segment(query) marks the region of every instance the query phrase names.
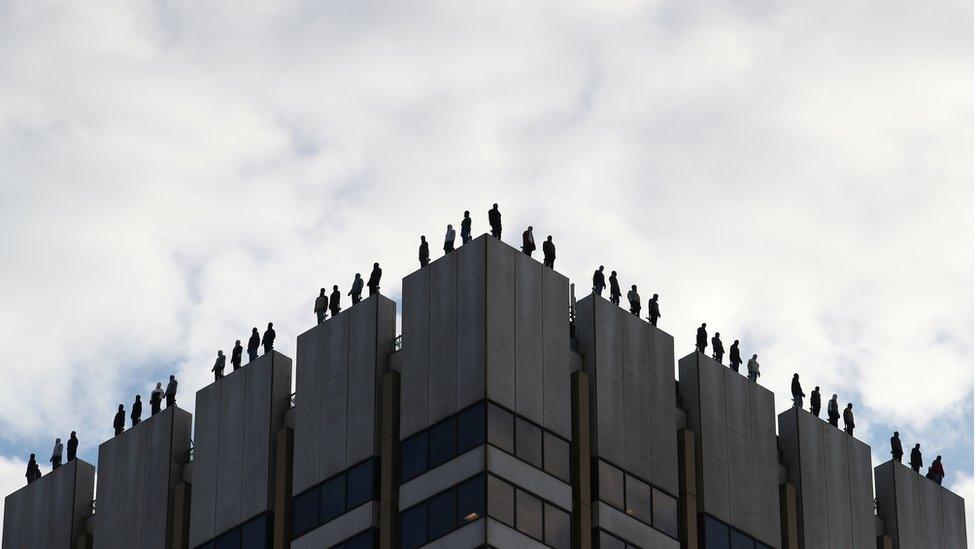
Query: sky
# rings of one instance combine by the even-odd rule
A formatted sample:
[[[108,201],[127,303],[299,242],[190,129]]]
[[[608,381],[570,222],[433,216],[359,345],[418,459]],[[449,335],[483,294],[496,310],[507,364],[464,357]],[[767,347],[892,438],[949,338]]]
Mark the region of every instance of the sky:
[[[557,243],[556,268],[576,282],[579,298],[599,263],[618,271],[622,284],[661,295],[661,327],[675,336],[677,357],[692,349],[700,322],[741,343],[744,356],[759,353],[763,384],[776,392],[778,411],[789,406],[789,379],[797,371],[808,393],[816,385],[855,406],[858,438],[870,442],[876,465],[888,459],[888,436],[897,428],[907,446],[921,442],[926,464],[942,453],[949,487],[966,497],[973,547],[973,5],[962,0],[825,2],[754,0],[687,2],[677,0],[441,1],[100,1],[0,0],[0,348],[0,493],[21,487],[27,456],[36,451],[44,471],[54,438],[78,430],[83,458],[95,462],[98,443],[108,438],[115,409],[174,373],[180,378],[181,406],[193,410],[193,393],[209,382],[215,352],[273,320],[281,352],[294,357],[295,337],[314,324],[313,303],[320,286],[347,286],[377,260],[384,268],[383,293],[399,301],[401,278],[415,269],[419,234],[428,235],[436,258],[445,228],[471,209],[476,235],[487,230],[486,209],[498,201],[511,245],[528,224]]]

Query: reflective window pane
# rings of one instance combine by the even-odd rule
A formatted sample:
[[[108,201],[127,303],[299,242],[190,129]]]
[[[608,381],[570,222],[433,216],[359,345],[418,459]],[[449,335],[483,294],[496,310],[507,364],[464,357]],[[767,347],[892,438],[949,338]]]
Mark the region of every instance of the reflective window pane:
[[[266,549],[269,547],[270,535],[270,515],[265,514],[251,520],[243,525],[242,530],[242,538],[241,549]]]
[[[332,520],[345,513],[346,489],[346,479],[345,475],[340,475],[322,484],[320,488],[321,494],[321,501],[320,522],[324,523]]]
[[[550,546],[556,549],[571,549],[571,518],[570,514],[558,508],[546,503],[544,508],[545,518],[545,543]]]
[[[347,541],[344,546],[344,549],[374,549],[376,546],[376,530],[368,530],[355,536]]]
[[[406,481],[424,472],[428,469],[428,434],[426,430],[403,441],[401,447],[401,481]]]
[[[458,422],[458,446],[457,453],[460,454],[485,443],[485,404],[479,404],[465,410],[459,415]]]
[[[729,549],[729,528],[724,524],[708,516],[703,516],[704,528],[704,549]]]
[[[241,529],[236,528],[220,536],[215,543],[215,549],[240,549],[241,541]]]
[[[371,459],[351,469],[346,473],[347,479],[347,494],[346,509],[351,510],[368,501],[374,499],[376,490],[376,462]]]
[[[599,549],[626,549],[625,543],[621,540],[608,534],[608,533],[601,531],[599,533]]]
[[[477,520],[485,515],[485,477],[481,475],[464,482],[457,487],[457,524],[459,528],[467,523]]]
[[[678,504],[676,499],[660,490],[653,489],[653,526],[657,529],[674,538],[678,539]]]
[[[487,424],[488,428],[488,442],[493,445],[509,453],[514,453],[514,416],[508,412],[494,405],[489,404]]]
[[[567,483],[571,482],[570,475],[570,444],[566,441],[550,433],[546,432],[544,435],[544,470]]]
[[[292,530],[293,538],[296,538],[309,531],[315,528],[319,525],[319,490],[315,488],[302,493],[293,498],[292,522]]]
[[[456,496],[454,488],[443,493],[433,497],[429,501],[428,505],[429,521],[429,539],[436,539],[456,529]]]
[[[626,474],[625,482],[626,496],[626,513],[631,516],[647,524],[651,524],[651,489],[649,485],[640,480]]]
[[[730,549],[755,549],[755,543],[752,538],[733,529],[731,531],[731,538]]]
[[[452,459],[456,455],[457,447],[457,419],[455,415],[429,428],[429,468],[433,468]]]
[[[516,529],[525,534],[539,540],[543,540],[543,516],[542,501],[534,496],[521,490],[516,490]]]
[[[598,481],[599,499],[621,510],[624,510],[624,476],[622,471],[613,466],[602,461],[598,461]]]
[[[542,461],[542,430],[538,427],[520,418],[516,418],[515,425],[516,445],[515,452],[516,456],[541,469],[543,464]]]
[[[511,527],[515,526],[514,488],[509,484],[493,476],[487,476],[487,493],[488,515]]]
[[[413,549],[424,545],[427,541],[427,511],[426,502],[407,510],[401,513],[401,547],[404,549]]]

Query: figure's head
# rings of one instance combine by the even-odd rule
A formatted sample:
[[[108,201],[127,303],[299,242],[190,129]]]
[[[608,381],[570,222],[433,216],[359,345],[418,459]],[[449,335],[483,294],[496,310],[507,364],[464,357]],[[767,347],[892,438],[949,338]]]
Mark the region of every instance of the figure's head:
[[[326,289],[325,288],[321,288],[320,291],[320,295],[324,295],[326,291]]]
[[[223,356],[223,352],[222,350],[218,350],[217,353],[218,358],[219,356]]]
[[[453,228],[454,227],[450,224],[448,224],[447,227],[448,230],[452,230]]]
[[[899,432],[895,431],[893,435],[896,438],[900,437],[899,436]]]
[[[468,210],[465,210],[464,213],[464,217],[469,217],[470,213]]]
[[[616,273],[615,269],[614,271],[611,271],[611,276],[614,277],[615,277],[617,273]]]
[[[161,389],[161,382],[157,382],[156,384],[156,388],[159,389]]]
[[[169,377],[170,381],[175,381],[175,375],[170,375]]]
[[[70,437],[72,438],[76,438],[76,433],[77,432],[73,431],[70,433]]]
[[[720,337],[720,333],[719,332],[715,332],[715,335],[714,335],[716,338]]]
[[[139,402],[140,400],[141,402],[141,396],[139,395],[135,395],[135,401]]]
[[[119,404],[118,407],[118,411],[120,411],[120,412],[124,410],[124,406],[123,404]]]
[[[374,266],[372,267],[376,268],[379,268],[379,264],[378,262],[374,262]]]
[[[652,298],[653,300],[657,300],[658,298],[658,294],[654,293],[656,294],[653,294]]]
[[[831,398],[834,400],[836,400],[837,396],[837,394],[833,394]]]
[[[637,290],[637,286],[636,285],[632,285],[631,289],[635,291]]]
[[[739,340],[734,340],[733,345],[733,346],[737,346],[739,344]]]
[[[553,237],[550,235],[547,236],[547,241],[551,242]]]
[[[940,455],[937,456],[935,461],[937,462],[941,462],[941,460],[942,456]]]
[[[798,373],[794,373],[793,376],[794,379],[798,379]]]
[[[272,321],[271,323],[270,321],[267,326],[268,329],[272,329],[273,325]]]
[[[236,340],[235,343],[236,346],[240,346],[241,345],[241,341],[240,340]],[[324,293],[324,288],[323,291]]]
[[[421,235],[421,242],[426,242],[426,239],[424,235]]]
[[[35,454],[31,452],[29,460],[34,461],[35,459]]]
[[[258,333],[258,329],[255,327],[253,327],[252,330],[252,334],[256,334]]]
[[[605,271],[604,270],[604,266],[602,265],[600,265],[598,269],[601,272]]]
[[[757,359],[757,354],[754,354],[752,357],[753,360]]]
[[[338,291],[338,285],[334,285],[333,288],[334,291]]]
[[[494,204],[493,205],[493,209],[498,209],[498,204],[496,203]]]
[[[360,273],[356,273],[355,276],[356,280],[357,279],[361,278],[361,274]]]
[[[916,449],[920,449],[920,443],[916,443],[915,448]]]
[[[703,328],[707,327],[706,326],[706,323],[702,323],[701,326]]]
[[[848,409],[852,409],[852,403],[848,403],[846,407]]]
[[[815,386],[815,387],[814,391],[819,392],[820,388],[819,386]]]
[[[56,444],[60,444],[61,443],[61,439],[60,438],[56,438]]]

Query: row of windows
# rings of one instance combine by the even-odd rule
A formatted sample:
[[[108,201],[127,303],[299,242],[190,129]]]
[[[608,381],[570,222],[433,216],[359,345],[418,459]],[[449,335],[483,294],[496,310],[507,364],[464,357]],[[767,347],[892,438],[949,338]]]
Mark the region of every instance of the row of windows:
[[[593,530],[593,543],[594,549],[641,549],[640,547],[627,543],[623,540],[603,530]]]
[[[571,514],[531,494],[520,489],[497,477],[489,475],[487,479],[488,515],[520,532],[557,549],[570,549],[572,545]]]
[[[359,533],[338,544],[331,547],[328,549],[375,549],[378,545],[378,531],[374,528]]]
[[[772,549],[768,546],[718,520],[708,515],[702,515],[702,525],[704,545],[704,549]]]
[[[676,539],[678,538],[678,504],[676,498],[626,473],[622,470],[602,460],[595,460],[596,473],[594,476],[596,493],[599,500],[610,505]]]
[[[296,538],[377,497],[378,459],[374,457],[352,467],[293,498],[292,527],[292,538]]]
[[[557,435],[545,430],[526,420],[493,404],[489,404],[487,422],[489,443],[568,483],[570,482],[570,443]]]
[[[485,515],[485,475],[481,474],[471,478],[408,509],[401,512],[400,523],[401,549],[414,549],[441,537],[478,519]]]
[[[263,514],[235,528],[203,544],[199,545],[194,549],[270,549],[271,519],[271,514]]]

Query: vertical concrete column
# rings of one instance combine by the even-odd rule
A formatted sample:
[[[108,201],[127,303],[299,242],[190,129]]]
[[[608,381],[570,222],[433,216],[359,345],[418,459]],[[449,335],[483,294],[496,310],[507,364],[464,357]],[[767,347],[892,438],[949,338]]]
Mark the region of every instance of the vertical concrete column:
[[[572,536],[574,549],[589,549],[593,543],[590,532],[592,522],[590,464],[591,449],[590,442],[590,417],[588,376],[580,370],[571,374],[572,426],[571,463],[573,504],[572,515]]]
[[[874,474],[878,515],[884,522],[884,534],[891,538],[894,549],[905,549],[917,547],[934,548],[963,548],[967,546],[964,500],[959,496],[899,463],[892,460],[875,467]]]
[[[380,458],[380,549],[395,549],[399,542],[398,521],[399,453],[400,383],[400,373],[390,371],[383,377]]]
[[[679,538],[683,549],[699,549],[697,516],[698,506],[695,455],[695,434],[687,429],[680,429],[678,433],[679,483]]]
[[[800,549],[796,489],[791,483],[786,482],[780,485],[780,509],[782,540],[782,549]]]
[[[77,540],[84,536],[86,519],[90,513],[93,496],[95,472],[92,465],[76,458],[30,484],[23,487],[6,497],[4,510],[2,549],[45,548],[72,548]]]
[[[188,549],[189,523],[191,496],[191,485],[186,482],[180,482],[175,486],[173,494],[173,515],[171,532],[170,537],[170,549]]]
[[[275,481],[273,539],[273,549],[289,549],[291,540],[293,449],[294,434],[291,428],[283,427],[276,432],[275,443]]]

